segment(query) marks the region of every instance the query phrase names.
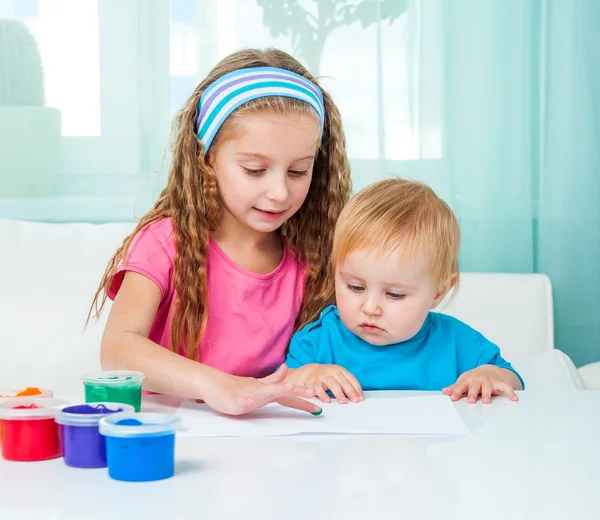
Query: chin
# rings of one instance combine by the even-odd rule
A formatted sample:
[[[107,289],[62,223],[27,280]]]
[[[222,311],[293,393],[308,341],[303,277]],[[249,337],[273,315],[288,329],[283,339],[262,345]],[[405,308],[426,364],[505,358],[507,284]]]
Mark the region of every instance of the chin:
[[[393,343],[387,338],[374,336],[365,334],[360,331],[355,331],[352,332],[360,338],[366,342],[372,345],[379,346],[384,346]]]
[[[254,231],[262,233],[271,233],[276,231],[282,226],[283,222],[279,223],[264,223],[256,224],[250,225],[252,224],[247,224],[248,227]]]

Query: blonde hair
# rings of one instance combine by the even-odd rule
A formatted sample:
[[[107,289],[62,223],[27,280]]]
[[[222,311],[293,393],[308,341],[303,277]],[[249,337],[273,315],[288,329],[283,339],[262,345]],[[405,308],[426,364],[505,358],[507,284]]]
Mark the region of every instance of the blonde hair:
[[[198,360],[198,346],[206,330],[208,313],[207,272],[207,249],[210,232],[216,229],[221,218],[222,205],[215,177],[210,166],[210,159],[215,150],[231,132],[233,124],[247,113],[316,114],[309,105],[293,98],[269,97],[256,99],[238,108],[223,125],[207,154],[195,131],[198,101],[206,88],[223,75],[242,68],[259,67],[275,67],[288,70],[303,76],[319,86],[314,77],[297,61],[285,52],[275,49],[249,49],[236,52],[223,59],[196,88],[184,107],[175,117],[171,141],[172,163],[167,184],[154,206],[139,222],[132,234],[126,238],[107,266],[89,312],[88,321],[92,315],[98,317],[104,305],[118,267],[125,259],[132,242],[141,229],[160,218],[171,217],[174,227],[176,252],[174,266],[175,299],[170,341],[170,349],[176,352],[181,348],[189,359]],[[283,225],[282,230],[287,246],[297,259],[307,264],[304,299],[295,326],[296,330],[317,318],[321,310],[334,301],[334,277],[330,261],[335,223],[351,192],[350,169],[346,153],[346,145],[340,114],[330,95],[321,88],[325,107],[325,120],[320,144],[315,161],[310,189],[300,210]]]
[[[334,268],[340,263],[353,251],[363,249],[374,249],[382,252],[397,249],[404,255],[423,254],[429,258],[431,274],[438,284],[444,283],[454,276],[459,276],[458,258],[460,242],[460,231],[456,217],[448,205],[436,195],[432,189],[423,183],[406,179],[389,179],[371,184],[355,195],[341,213],[335,231],[332,257]]]

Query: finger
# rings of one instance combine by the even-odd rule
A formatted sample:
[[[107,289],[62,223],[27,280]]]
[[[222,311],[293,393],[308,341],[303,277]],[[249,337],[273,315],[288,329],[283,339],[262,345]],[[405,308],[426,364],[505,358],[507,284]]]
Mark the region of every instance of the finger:
[[[253,405],[253,409],[261,407],[282,397],[291,397],[310,398],[314,397],[314,390],[306,387],[289,383],[279,383],[277,384],[258,384],[247,397]]]
[[[282,364],[277,371],[259,380],[260,381],[267,384],[279,383],[284,381],[286,376],[288,375],[288,368],[286,364]]]
[[[452,392],[456,385],[457,384],[454,384],[444,388],[441,390],[444,395],[451,395]]]
[[[453,390],[451,392],[450,396],[453,401],[455,401],[461,398],[462,396],[466,391],[468,387],[468,383],[464,381],[457,381],[454,386]]]
[[[276,402],[283,406],[299,410],[308,412],[316,416],[321,415],[322,411],[322,408],[315,404],[296,397],[287,396],[285,397],[281,397],[276,400]]]
[[[352,374],[348,372],[345,373],[347,379],[353,387],[356,393],[359,398],[359,400],[364,400],[364,393],[360,384],[356,377]]]
[[[485,404],[489,404],[491,401],[492,391],[493,393],[494,388],[493,384],[488,380],[487,380],[483,382],[481,392],[482,398],[482,402]]]
[[[506,393],[509,398],[513,401],[517,401],[519,400],[513,388],[508,383],[502,382],[498,382],[494,385],[497,390],[498,390]]]
[[[351,402],[357,403],[361,400],[354,387],[346,377],[343,373],[337,375],[335,379],[341,387],[345,395],[349,398]]]
[[[469,384],[468,391],[468,395],[467,399],[470,404],[471,402],[471,404],[476,402],[480,392],[481,388],[481,383],[478,381],[473,381]]]
[[[342,404],[347,404],[348,400],[341,387],[339,383],[331,376],[325,380],[325,384],[329,390],[333,393],[335,398],[338,402]]]
[[[230,405],[230,413],[234,415],[242,414],[262,407],[283,397],[297,397],[310,398],[314,397],[314,391],[310,389],[290,383],[281,383],[277,384],[258,384],[246,398],[233,399]],[[320,407],[315,405],[314,412]]]
[[[331,399],[327,393],[322,383],[318,382],[314,387],[315,395],[324,402],[329,403],[331,403]]]

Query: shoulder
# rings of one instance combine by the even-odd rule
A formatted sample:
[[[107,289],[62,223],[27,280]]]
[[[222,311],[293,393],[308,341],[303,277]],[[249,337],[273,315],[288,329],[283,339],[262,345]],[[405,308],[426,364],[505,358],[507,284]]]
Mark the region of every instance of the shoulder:
[[[335,305],[331,305],[323,310],[317,320],[307,325],[296,334],[299,338],[316,335],[321,333],[326,330],[337,329],[341,322],[337,308]]]
[[[160,218],[148,224],[140,229],[133,241],[131,247],[131,251],[135,251],[139,253],[154,253],[159,252],[164,253],[167,257],[172,258],[175,256],[175,241],[174,226],[171,218]]]
[[[465,335],[482,336],[480,333],[464,322],[452,316],[446,314],[435,312],[430,312],[433,327],[441,331],[452,332],[461,336]]]
[[[305,326],[302,330],[293,335],[291,342],[287,361],[291,369],[305,364],[312,363],[330,364],[334,362],[333,353],[334,346],[339,344],[339,335],[341,332],[339,325],[341,322],[335,306],[330,306],[323,310],[318,320]]]
[[[308,264],[306,260],[299,254],[297,250],[289,245],[287,237],[285,235],[281,235],[282,240],[284,249],[284,256],[286,259],[286,265],[288,269],[292,267],[291,266],[301,274],[303,280],[306,276],[308,271]]]
[[[150,235],[155,238],[166,242],[175,240],[174,225],[172,219],[169,217],[164,217],[151,222],[139,230],[139,235]]]
[[[121,286],[126,271],[133,271],[143,275],[155,282],[161,291],[163,299],[170,291],[175,253],[175,246],[173,228],[173,224],[170,218],[162,218],[148,224],[140,229],[135,236],[124,259],[118,267],[107,294],[113,300]]]
[[[438,313],[431,313],[438,333],[438,339],[443,339],[446,345],[454,343],[458,356],[468,360],[473,363],[482,356],[488,355],[492,356],[499,352],[498,346],[487,338],[480,332],[462,321],[449,315]]]

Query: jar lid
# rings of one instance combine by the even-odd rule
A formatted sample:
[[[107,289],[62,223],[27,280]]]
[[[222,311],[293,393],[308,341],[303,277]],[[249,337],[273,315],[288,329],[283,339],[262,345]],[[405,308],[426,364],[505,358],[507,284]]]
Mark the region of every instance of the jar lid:
[[[110,414],[122,412],[134,412],[133,405],[107,402],[99,402],[97,403],[88,403],[73,405],[67,405],[59,407],[56,413],[55,419],[58,424],[73,426],[97,426],[100,419]]]
[[[102,371],[84,374],[80,377],[84,383],[93,384],[97,386],[119,386],[117,387],[129,386],[136,387],[141,386],[142,381],[144,378],[144,374],[138,371],[116,370],[110,371]]]
[[[102,435],[113,437],[124,437],[128,438],[137,437],[148,437],[174,434],[181,424],[181,420],[174,415],[165,413],[142,412],[142,413],[121,412],[109,415],[101,419],[99,423],[99,430]]]
[[[5,399],[9,399],[26,397],[33,398],[53,398],[53,391],[36,387],[24,387],[19,389],[0,389],[0,402]]]
[[[66,401],[52,398],[23,398],[10,399],[0,402],[0,419],[5,420],[24,420],[45,419],[55,417],[58,407],[66,404]]]

